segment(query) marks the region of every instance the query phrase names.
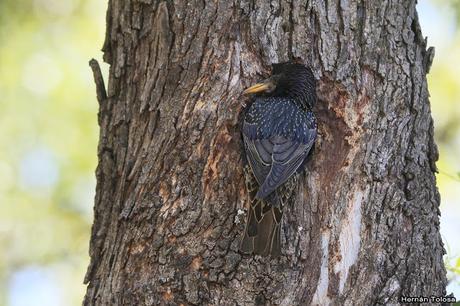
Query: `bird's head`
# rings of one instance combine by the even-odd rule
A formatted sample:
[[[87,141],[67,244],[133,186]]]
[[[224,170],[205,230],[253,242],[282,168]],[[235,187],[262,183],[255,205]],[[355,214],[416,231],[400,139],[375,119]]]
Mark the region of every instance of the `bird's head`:
[[[316,81],[310,68],[298,63],[286,62],[284,63],[272,64],[272,74],[269,78],[246,89],[243,93],[246,94],[256,94],[268,96],[289,97],[294,99],[309,109],[313,107],[316,101]]]

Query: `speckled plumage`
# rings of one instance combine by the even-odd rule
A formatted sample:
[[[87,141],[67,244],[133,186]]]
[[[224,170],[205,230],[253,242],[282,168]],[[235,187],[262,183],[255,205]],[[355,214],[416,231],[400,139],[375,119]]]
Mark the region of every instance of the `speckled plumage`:
[[[273,65],[273,72],[277,85],[273,92],[256,97],[245,113],[242,129],[243,140],[245,149],[245,176],[250,204],[246,229],[241,246],[242,252],[276,256],[280,254],[280,226],[283,204],[291,197],[296,186],[298,171],[308,155],[317,135],[317,129],[316,120],[311,108],[316,101],[315,82],[313,75],[309,69],[299,64],[285,63]]]
[[[308,131],[317,126],[315,118],[312,112],[303,109],[293,102],[292,98],[280,97],[268,97],[264,98],[256,98],[245,117],[244,121],[245,123],[243,133],[248,136],[251,140],[258,139],[267,139],[273,135],[280,135],[292,140],[304,143],[308,143],[313,135]]]

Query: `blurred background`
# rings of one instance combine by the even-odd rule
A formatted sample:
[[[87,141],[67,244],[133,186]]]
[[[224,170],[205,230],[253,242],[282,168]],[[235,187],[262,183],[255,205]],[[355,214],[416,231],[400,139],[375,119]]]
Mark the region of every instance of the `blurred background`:
[[[88,65],[89,58],[95,57],[102,63],[100,50],[104,39],[107,0],[0,0],[0,305],[29,306],[81,305],[85,287],[82,282],[89,261],[88,246],[95,190],[95,170],[97,159],[98,124],[96,119],[97,105],[91,71]]]
[[[88,249],[95,185],[95,175],[98,133],[96,95],[88,60],[94,56],[102,64],[100,49],[104,41],[106,1],[74,0],[0,0],[0,306],[80,305],[86,288],[82,283],[89,260]],[[428,78],[437,142],[440,152],[438,184],[441,195],[441,232],[447,251],[445,259],[449,280],[448,293],[452,292],[460,299],[460,138],[460,29],[460,0],[421,0],[417,6],[424,36],[428,36],[428,45],[436,47],[436,55]],[[107,75],[108,67],[103,63],[103,72]]]

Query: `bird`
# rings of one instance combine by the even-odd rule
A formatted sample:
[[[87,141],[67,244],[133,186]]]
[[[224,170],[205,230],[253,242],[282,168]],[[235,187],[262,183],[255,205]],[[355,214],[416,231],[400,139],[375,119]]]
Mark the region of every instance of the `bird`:
[[[241,131],[244,147],[242,157],[244,165],[243,169],[249,202],[245,230],[242,237],[240,247],[242,253],[276,257],[281,255],[280,226],[283,213],[283,206],[294,194],[297,184],[298,177],[315,142],[317,135],[317,122],[312,109],[317,101],[316,90],[316,81],[311,69],[303,64],[290,62],[272,64],[272,72],[269,78],[244,90],[242,94],[251,96],[252,103],[242,110],[242,122]]]

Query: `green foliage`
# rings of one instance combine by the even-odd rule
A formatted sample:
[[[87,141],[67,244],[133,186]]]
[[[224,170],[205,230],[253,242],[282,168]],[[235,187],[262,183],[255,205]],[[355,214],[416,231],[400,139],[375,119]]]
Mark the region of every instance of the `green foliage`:
[[[96,153],[98,130],[96,117],[97,106],[91,72],[87,62],[91,57],[98,56],[103,42],[106,3],[102,1],[66,0],[1,0],[0,5],[0,106],[0,202],[0,305],[7,303],[10,280],[16,271],[31,265],[47,266],[59,279],[58,288],[66,305],[80,305],[84,292],[83,279],[88,260],[88,244],[95,185],[94,171],[96,166]]]

